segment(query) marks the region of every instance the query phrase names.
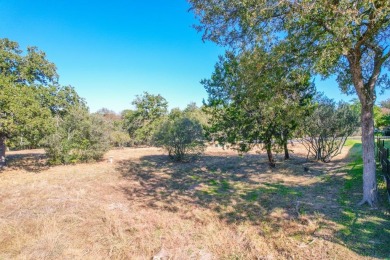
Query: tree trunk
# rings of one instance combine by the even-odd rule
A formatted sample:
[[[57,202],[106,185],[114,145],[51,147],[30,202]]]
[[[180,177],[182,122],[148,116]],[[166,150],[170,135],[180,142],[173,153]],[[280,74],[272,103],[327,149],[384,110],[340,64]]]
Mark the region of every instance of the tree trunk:
[[[266,145],[266,149],[269,162],[269,164],[271,167],[275,167],[275,162],[273,156],[271,147],[273,146],[270,145]]]
[[[362,137],[363,159],[363,198],[359,205],[361,205],[367,202],[371,206],[375,206],[377,202],[377,189],[376,174],[375,151],[374,129],[373,112],[373,103],[368,102],[368,104],[362,104],[361,118],[362,130]]]
[[[4,136],[0,136],[0,169],[4,167],[6,164],[5,157],[6,147],[5,142],[6,138]]]
[[[286,160],[290,159],[288,147],[288,130],[286,130],[282,132],[282,137],[281,137],[282,139],[284,151],[285,156],[284,157],[285,161]]]
[[[351,49],[347,57],[350,68],[353,84],[358,95],[361,105],[362,144],[363,170],[363,198],[359,205],[362,205],[367,202],[371,207],[376,206],[377,202],[376,164],[375,159],[374,123],[374,117],[373,110],[376,96],[375,95],[375,85],[380,73],[382,65],[384,61],[378,53],[375,54],[374,63],[374,68],[371,76],[366,83],[364,83],[361,62],[362,55],[359,48]]]
[[[287,140],[286,139],[283,145],[284,147],[284,155],[285,153],[284,159],[286,160],[290,159],[289,152],[287,144]]]

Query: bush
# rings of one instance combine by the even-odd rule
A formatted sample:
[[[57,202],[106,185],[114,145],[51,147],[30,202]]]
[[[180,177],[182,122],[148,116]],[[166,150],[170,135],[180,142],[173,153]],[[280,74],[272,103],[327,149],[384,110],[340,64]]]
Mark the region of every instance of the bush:
[[[197,120],[184,117],[178,117],[166,120],[157,130],[154,136],[154,144],[159,147],[163,147],[168,153],[170,158],[177,161],[182,161],[194,156],[200,155],[205,149],[203,132],[201,124]]]
[[[111,144],[115,147],[123,148],[123,147],[131,145],[130,144],[131,140],[129,135],[128,132],[120,131],[121,130],[117,130],[110,133]]]
[[[58,118],[56,132],[44,139],[44,142],[46,153],[49,158],[49,164],[67,164],[71,163],[95,161],[101,159],[106,151],[109,149],[109,131],[107,131],[105,123],[99,116],[89,114],[87,110],[80,108],[74,108],[62,119]]]
[[[316,160],[320,160],[324,162],[328,162],[335,156],[341,153],[341,150],[348,136],[355,132],[359,125],[359,114],[355,111],[346,103],[341,102],[337,105],[330,99],[323,97],[318,102],[317,107],[311,116],[307,117],[304,122],[302,130],[303,137],[301,141],[308,151],[308,156],[312,155]]]

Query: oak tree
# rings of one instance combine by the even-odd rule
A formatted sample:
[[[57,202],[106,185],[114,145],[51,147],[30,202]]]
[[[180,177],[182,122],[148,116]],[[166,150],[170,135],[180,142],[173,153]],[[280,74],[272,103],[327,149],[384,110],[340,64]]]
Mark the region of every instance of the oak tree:
[[[6,39],[0,39],[0,167],[5,165],[5,144],[7,139],[19,135],[23,136],[33,142],[37,142],[43,135],[43,133],[49,131],[53,125],[51,122],[51,109],[47,106],[43,106],[45,93],[42,87],[47,87],[51,85],[56,85],[58,77],[55,65],[47,60],[44,52],[40,51],[35,47],[28,47],[26,54],[21,51],[17,43]]]
[[[238,49],[246,49],[256,46],[262,46],[266,48],[282,43],[287,45],[286,51],[295,55],[297,60],[308,68],[326,78],[331,75],[335,75],[342,91],[349,93],[356,92],[361,104],[362,143],[363,149],[363,197],[360,204],[368,203],[373,206],[377,200],[377,185],[375,176],[374,135],[373,110],[377,89],[389,86],[389,80],[383,68],[389,69],[390,63],[389,59],[390,55],[390,2],[386,0],[357,1],[341,0],[308,1],[304,0],[291,1],[287,0],[278,0],[274,1],[256,0],[249,1],[235,0],[218,1],[210,0],[189,0],[193,10],[201,23],[196,27],[204,33],[203,38],[220,44]]]
[[[135,106],[135,110],[126,110],[124,113],[125,127],[127,128],[131,138],[138,144],[148,145],[152,141],[153,133],[161,121],[162,118],[167,115],[168,109],[167,111],[168,104],[165,98],[160,95],[155,95],[145,92],[141,95],[137,95],[135,100],[131,103]]]

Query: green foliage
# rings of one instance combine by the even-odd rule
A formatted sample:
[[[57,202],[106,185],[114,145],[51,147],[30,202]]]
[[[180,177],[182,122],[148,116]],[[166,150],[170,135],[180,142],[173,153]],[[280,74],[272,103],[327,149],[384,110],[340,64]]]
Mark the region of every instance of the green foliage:
[[[321,160],[328,163],[333,157],[339,154],[348,136],[352,134],[357,128],[359,124],[359,115],[354,108],[346,103],[341,102],[336,106],[335,101],[319,95],[316,100],[317,106],[313,113],[304,120],[302,127],[302,142],[308,151],[308,156],[313,155],[316,160]]]
[[[0,146],[5,140],[11,147],[17,145],[15,140],[20,138],[30,145],[36,146],[46,133],[50,133],[53,129],[53,125],[51,117],[51,107],[46,105],[45,99],[48,97],[48,88],[56,88],[49,84],[56,85],[58,76],[56,72],[56,68],[54,64],[46,60],[46,56],[44,52],[40,51],[35,47],[31,47],[27,48],[27,52],[24,56],[17,43],[6,39],[0,39],[0,133]]]
[[[189,104],[188,104],[186,108],[183,111],[184,115],[188,117],[189,118],[196,120],[202,125],[203,129],[205,129],[209,127],[209,116],[205,111],[205,107],[199,107],[193,102]]]
[[[46,107],[42,107],[37,97],[37,92],[35,87],[28,87],[17,84],[11,86],[7,84],[2,85],[2,81],[0,78],[0,135],[9,138],[21,137],[30,144],[37,145],[41,138],[47,133],[53,130],[53,124],[50,110]],[[12,142],[10,147],[14,146]],[[13,141],[11,138],[8,142]]]
[[[283,61],[277,51],[269,52],[259,49],[236,55],[227,53],[216,66],[211,79],[202,81],[209,95],[208,104],[208,110],[211,115],[211,123],[210,131],[215,139],[222,143],[227,144],[240,152],[247,152],[260,142],[264,144],[263,148],[267,151],[271,165],[273,164],[272,150],[284,148],[287,141],[301,120],[309,110],[310,102],[313,90],[312,86],[309,81],[309,74],[303,70],[290,67],[288,62]]]
[[[0,139],[8,139],[7,144],[13,148],[18,148],[26,146],[33,147],[38,146],[40,140],[46,135],[50,133],[54,130],[54,125],[52,116],[64,116],[73,105],[85,106],[84,102],[70,86],[64,87],[60,87],[57,82],[58,77],[55,65],[47,60],[44,52],[40,51],[35,47],[28,47],[25,56],[19,48],[18,44],[7,39],[0,39],[0,109],[1,113],[0,118]]]
[[[359,65],[362,77],[367,89],[369,83],[374,80],[370,75],[377,73],[381,65],[390,66],[389,59],[390,53],[386,50],[389,43],[390,26],[390,3],[386,1],[313,1],[289,1],[285,0],[269,1],[251,1],[231,0],[223,1],[201,0],[189,0],[194,12],[201,23],[196,26],[199,31],[203,31],[203,38],[237,49],[247,49],[257,45],[266,48],[277,45],[284,45],[285,50],[295,54],[295,61],[304,61],[307,66],[325,77],[336,73],[338,81],[343,91],[348,92],[352,91],[351,86],[357,82],[354,73],[358,71],[358,66],[353,71],[351,66]],[[388,87],[388,76],[383,72],[376,83],[384,88]],[[359,88],[364,86],[354,86]],[[363,93],[359,90],[359,95]]]
[[[110,137],[111,143],[114,147],[118,147],[122,148],[130,145],[131,140],[129,135],[128,132],[121,130],[115,130],[110,133]]]
[[[154,135],[154,144],[159,147],[163,147],[168,153],[170,158],[177,161],[182,161],[194,156],[201,154],[205,150],[203,130],[201,124],[197,120],[189,118],[184,115],[165,120],[160,126]]]
[[[161,123],[167,113],[167,109],[168,105],[167,101],[160,95],[154,95],[144,92],[142,96],[137,96],[136,99],[131,103],[135,106],[135,110],[128,110],[124,112],[125,127],[130,135],[131,139],[137,144],[149,145],[151,143],[154,132]]]
[[[45,138],[44,142],[46,153],[49,158],[49,163],[54,164],[67,164],[72,163],[93,161],[101,159],[106,151],[109,149],[109,131],[107,130],[108,126],[102,118],[93,114],[91,115],[85,108],[75,107],[70,109],[67,115],[62,119],[58,117],[57,120],[57,125],[55,133]]]
[[[382,128],[390,125],[390,111],[386,113],[386,108],[381,104],[381,106],[374,105],[373,108],[373,114],[374,124],[375,128]],[[355,99],[352,104],[351,106],[355,112],[359,113],[361,112],[361,105],[359,101],[360,100]]]
[[[35,47],[28,47],[26,55],[23,56],[18,44],[5,38],[6,39],[0,39],[0,72],[1,78],[8,80],[8,84],[17,83],[24,86],[41,85],[47,86],[50,83],[56,84],[58,77],[56,72],[56,68],[54,64],[46,60],[46,56],[44,52],[40,51]]]
[[[50,110],[53,116],[63,117],[74,107],[81,107],[87,110],[87,106],[85,100],[81,98],[72,86],[59,86],[55,85],[57,86],[40,87],[40,91],[39,94],[41,103],[43,107],[48,107]]]
[[[114,112],[106,108],[102,108],[95,113],[95,115],[100,117],[104,121],[107,126],[107,133],[110,137],[110,142],[111,146],[115,147],[119,147],[122,148],[126,146],[129,146],[131,141],[129,134],[125,128],[124,125],[124,121],[122,117]]]
[[[222,45],[228,46],[237,52],[241,52],[256,48],[270,49],[276,46],[290,55],[293,66],[309,69],[312,74],[319,74],[326,78],[335,74],[341,90],[346,93],[356,93],[362,105],[362,131],[365,182],[363,186],[364,192],[362,203],[376,204],[376,197],[372,190],[376,188],[374,153],[373,145],[374,141],[373,108],[376,96],[376,89],[382,89],[389,88],[390,82],[387,71],[390,67],[390,53],[388,49],[390,42],[390,2],[381,0],[377,1],[336,1],[332,0],[316,1],[292,1],[286,0],[264,1],[252,1],[230,0],[223,1],[203,0],[189,0],[193,10],[200,21],[200,25],[197,26],[198,30],[204,32],[203,37]]]

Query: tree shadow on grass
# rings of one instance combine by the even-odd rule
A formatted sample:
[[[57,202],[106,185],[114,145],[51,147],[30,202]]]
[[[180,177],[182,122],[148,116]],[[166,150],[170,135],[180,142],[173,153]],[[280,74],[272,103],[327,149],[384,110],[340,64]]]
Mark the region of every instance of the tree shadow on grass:
[[[214,210],[221,219],[230,223],[247,222],[254,224],[259,224],[267,220],[276,209],[288,220],[298,218],[306,202],[311,200],[310,196],[314,196],[313,192],[323,193],[323,188],[311,185],[285,182],[281,179],[277,180],[273,179],[275,174],[282,174],[291,178],[301,178],[309,181],[314,178],[321,178],[326,174],[318,169],[317,165],[302,158],[279,162],[276,168],[270,168],[264,156],[254,155],[247,155],[243,156],[202,156],[198,160],[187,163],[176,163],[168,160],[166,156],[143,156],[140,161],[120,161],[117,168],[125,178],[133,181],[137,184],[121,188],[130,199],[136,199],[143,202],[146,207],[162,208],[177,211],[179,207],[178,204],[192,205]],[[308,199],[304,199],[309,189],[311,194]],[[310,172],[305,172],[304,166],[309,166]],[[283,228],[273,221],[276,229]]]
[[[145,207],[177,212],[191,210],[194,206],[214,211],[220,219],[229,223],[247,223],[264,226],[265,222],[270,233],[288,229],[288,236],[307,235],[328,240],[344,245],[362,255],[376,257],[385,257],[390,254],[389,243],[389,218],[369,209],[356,207],[360,193],[361,184],[349,190],[341,187],[350,185],[345,179],[345,164],[336,161],[326,164],[308,161],[303,157],[296,156],[288,161],[279,160],[275,168],[269,168],[265,157],[260,155],[230,156],[203,156],[194,161],[186,163],[176,163],[161,155],[143,156],[139,161],[124,160],[117,163],[117,170],[132,184],[119,187],[129,199],[140,203]],[[309,227],[314,221],[317,225],[314,229]],[[345,226],[340,231],[337,223]],[[356,153],[356,148],[352,148],[350,153]],[[350,154],[350,158],[354,158],[354,154]],[[378,238],[386,242],[378,242]],[[274,177],[279,174],[279,178]]]
[[[33,152],[25,151],[18,151],[20,152],[8,154],[6,158],[7,162],[5,169],[20,170],[24,170],[24,171],[37,173],[46,170],[50,168],[48,164],[47,163],[47,157],[43,151],[42,152],[38,151]]]

